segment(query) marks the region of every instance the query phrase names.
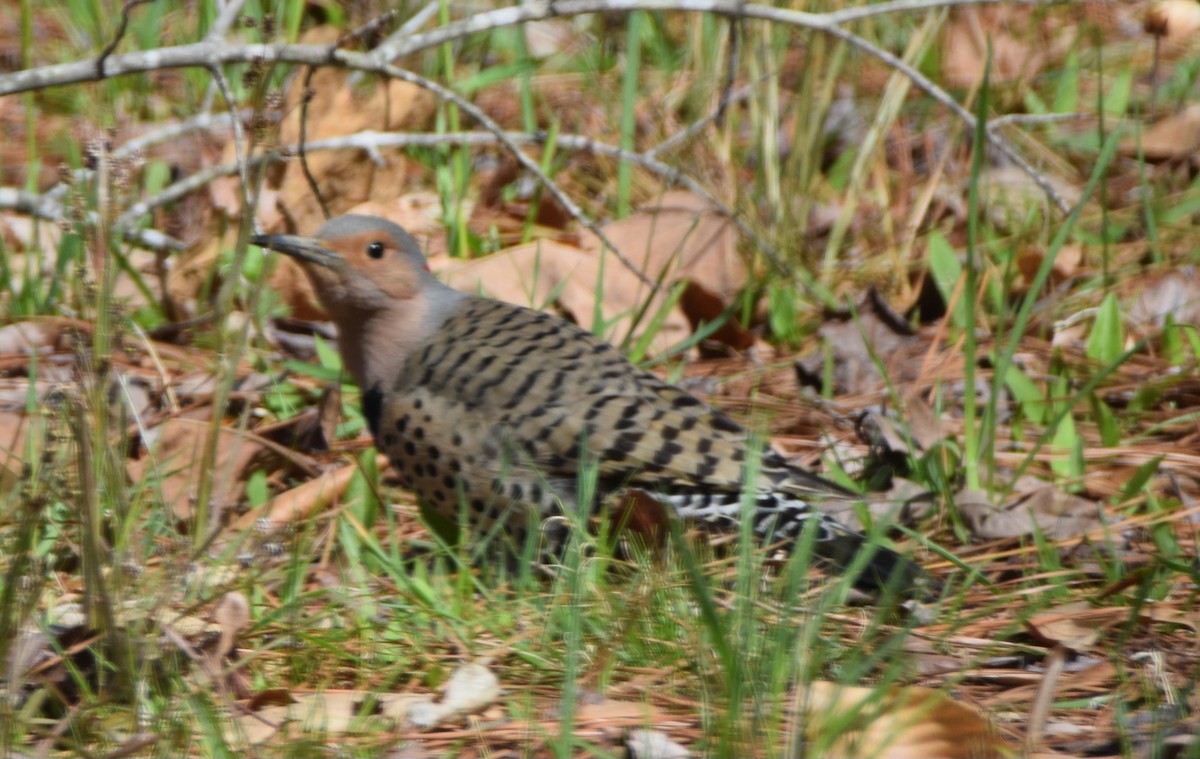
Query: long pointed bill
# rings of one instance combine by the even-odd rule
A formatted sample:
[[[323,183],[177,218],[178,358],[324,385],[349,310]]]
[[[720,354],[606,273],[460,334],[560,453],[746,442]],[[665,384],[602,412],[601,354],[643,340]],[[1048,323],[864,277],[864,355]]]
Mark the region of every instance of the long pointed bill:
[[[330,268],[336,261],[340,260],[340,256],[327,248],[318,238],[281,234],[253,235],[250,242],[261,247],[273,250],[303,261]]]

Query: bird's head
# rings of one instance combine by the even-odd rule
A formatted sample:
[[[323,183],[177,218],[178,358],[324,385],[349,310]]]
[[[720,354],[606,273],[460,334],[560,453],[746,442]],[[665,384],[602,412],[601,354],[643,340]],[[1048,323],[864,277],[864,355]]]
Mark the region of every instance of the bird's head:
[[[426,339],[452,314],[466,296],[438,282],[430,271],[416,241],[400,226],[384,219],[360,215],[347,215],[327,221],[312,238],[292,235],[255,235],[252,243],[287,255],[298,261],[312,283],[321,302],[339,329],[339,348],[345,366],[363,388],[390,387],[409,353]]]
[[[319,299],[336,320],[343,315],[375,311],[388,308],[396,302],[415,298],[433,279],[417,242],[399,225],[380,218],[361,215],[347,215],[328,220],[313,237],[279,234],[253,236],[253,244],[288,255],[300,263],[315,288]]]

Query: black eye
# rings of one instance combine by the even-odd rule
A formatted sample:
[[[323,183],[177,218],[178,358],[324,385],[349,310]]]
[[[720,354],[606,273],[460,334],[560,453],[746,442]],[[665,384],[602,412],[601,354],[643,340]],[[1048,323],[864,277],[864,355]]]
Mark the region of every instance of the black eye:
[[[373,259],[379,259],[383,257],[385,249],[384,243],[379,241],[375,241],[368,244],[366,248],[366,251],[369,257]]]

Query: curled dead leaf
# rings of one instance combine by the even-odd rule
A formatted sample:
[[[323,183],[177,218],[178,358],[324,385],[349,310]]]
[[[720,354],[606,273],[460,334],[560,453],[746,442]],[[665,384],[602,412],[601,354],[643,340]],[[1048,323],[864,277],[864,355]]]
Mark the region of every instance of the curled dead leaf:
[[[1093,608],[1086,602],[1076,602],[1050,609],[1029,618],[1025,623],[1028,630],[1041,642],[1048,645],[1060,645],[1071,651],[1079,653],[1091,648],[1098,640],[1101,630],[1089,613]]]
[[[1102,527],[1102,509],[1098,504],[1064,492],[1052,485],[1046,485],[1037,489],[1017,494],[1004,505],[993,504],[986,494],[979,491],[963,490],[954,498],[957,506],[973,535],[981,540],[1029,536],[1039,532],[1051,540],[1062,540],[1087,534]]]
[[[1193,37],[1200,28],[1200,5],[1194,0],[1159,0],[1151,5],[1145,16],[1144,29],[1148,34],[1159,36],[1175,41],[1185,41]]]
[[[982,712],[972,705],[952,698],[940,691],[915,686],[890,688],[882,695],[875,689],[845,686],[819,680],[796,694],[796,703],[802,713],[802,722],[810,742],[820,738],[822,730],[834,725],[850,726],[827,746],[823,756],[883,757],[889,759],[904,759],[920,757],[995,757],[1007,753],[1006,747]]]
[[[493,703],[501,693],[499,681],[495,674],[483,664],[471,662],[462,665],[454,672],[444,686],[442,697],[438,700],[420,700],[409,705],[407,715],[410,722],[420,727],[429,727],[435,724],[480,711]]]

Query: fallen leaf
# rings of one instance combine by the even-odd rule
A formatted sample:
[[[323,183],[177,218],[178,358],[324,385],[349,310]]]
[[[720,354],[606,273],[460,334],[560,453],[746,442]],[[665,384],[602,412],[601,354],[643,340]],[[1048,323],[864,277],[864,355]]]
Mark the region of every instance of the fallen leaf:
[[[959,88],[973,88],[982,81],[985,67],[990,61],[989,80],[993,86],[1027,80],[1037,75],[1046,63],[1048,50],[1037,37],[1036,18],[1028,9],[1012,7],[986,8],[965,7],[956,9],[951,18],[942,29],[942,71],[949,85]]]
[[[153,487],[163,504],[173,509],[179,519],[189,519],[193,514],[201,478],[212,474],[200,467],[212,425],[207,419],[178,416],[150,429],[142,441],[148,450],[143,456],[128,462],[127,469],[132,480]],[[218,438],[211,496],[211,518],[218,518],[221,512],[235,505],[241,496],[240,483],[252,473],[252,466],[269,451],[251,436],[229,427],[221,426],[216,429]],[[212,410],[205,408],[200,413],[209,414]]]
[[[628,734],[625,744],[630,759],[685,759],[691,755],[687,749],[662,732],[644,729],[633,729]]]
[[[411,723],[420,727],[429,727],[435,724],[480,711],[494,702],[500,695],[499,679],[487,667],[479,663],[466,663],[455,670],[443,688],[443,697],[439,700],[422,700],[410,704],[407,711],[407,718]]]
[[[886,759],[907,759],[911,757],[943,757],[949,759],[961,757],[992,757],[1008,754],[1007,749],[985,716],[976,707],[936,690],[914,686],[890,688],[882,694],[876,689],[844,686],[819,680],[797,693],[794,700],[801,712],[801,722],[811,743],[833,724],[845,729],[826,749],[822,757],[880,757]]]
[[[1147,284],[1129,310],[1129,322],[1145,330],[1162,327],[1168,314],[1172,316],[1175,324],[1200,326],[1200,278],[1195,267],[1187,266],[1156,277]]]
[[[1119,150],[1126,156],[1134,157],[1142,154],[1150,161],[1162,161],[1182,159],[1192,155],[1200,149],[1200,105],[1191,105],[1178,112],[1167,115],[1157,121],[1137,137],[1124,139]],[[1190,5],[1200,16],[1200,4],[1192,0],[1184,0],[1183,4]]]
[[[1092,647],[1098,639],[1101,630],[1087,614],[1093,608],[1086,602],[1076,602],[1044,611],[1025,620],[1026,628],[1042,643],[1048,645],[1061,645],[1072,652],[1081,653]]]
[[[1030,536],[1036,531],[1055,541],[1087,534],[1102,527],[1102,509],[1097,503],[1063,492],[1051,484],[1030,492],[1018,493],[1005,505],[994,505],[983,492],[963,490],[955,498],[955,502],[973,536],[982,540]]]
[[[1194,39],[1195,32],[1200,31],[1200,5],[1194,0],[1158,0],[1149,7],[1144,23],[1144,28],[1147,33],[1161,36],[1174,42],[1186,42]]]

